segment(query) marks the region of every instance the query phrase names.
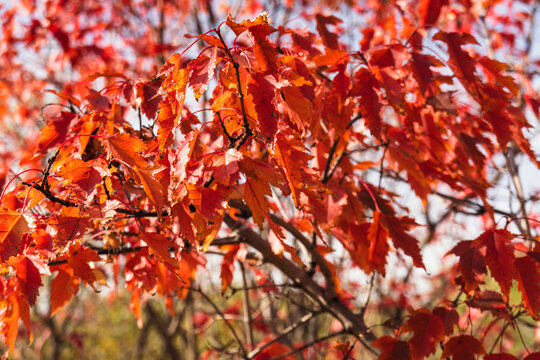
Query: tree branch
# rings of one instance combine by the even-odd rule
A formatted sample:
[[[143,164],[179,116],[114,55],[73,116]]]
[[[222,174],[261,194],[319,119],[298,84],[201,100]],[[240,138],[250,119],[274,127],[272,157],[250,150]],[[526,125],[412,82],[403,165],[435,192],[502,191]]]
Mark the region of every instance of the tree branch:
[[[341,322],[345,330],[356,337],[369,349],[373,350],[364,340],[371,342],[377,338],[366,325],[362,319],[354,314],[335,294],[329,299],[324,289],[318,284],[302,269],[286,258],[275,254],[268,243],[258,234],[250,228],[238,222],[226,214],[225,217],[225,223],[232,229],[237,230],[239,235],[245,240],[245,243],[257,249],[263,256],[266,262],[275,266],[288,277],[300,286],[309,297],[323,309]]]

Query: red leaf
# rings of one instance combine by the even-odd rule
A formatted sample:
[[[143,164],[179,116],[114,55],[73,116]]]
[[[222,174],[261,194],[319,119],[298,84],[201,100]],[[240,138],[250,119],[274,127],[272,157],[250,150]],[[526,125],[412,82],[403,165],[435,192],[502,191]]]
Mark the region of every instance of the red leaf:
[[[386,257],[389,249],[388,240],[388,231],[381,225],[380,220],[381,215],[379,211],[375,211],[373,214],[373,219],[368,230],[368,238],[370,245],[368,254],[368,258],[373,269],[376,270],[384,276],[385,274]]]
[[[270,187],[268,183],[248,178],[245,182],[243,188],[243,193],[246,204],[252,212],[253,218],[256,224],[262,229],[263,223],[263,219],[267,210],[269,207],[268,202],[265,195],[271,195]]]
[[[516,277],[519,291],[521,292],[522,299],[525,306],[531,315],[533,317],[538,319],[540,314],[540,265],[536,260],[529,256],[526,256],[516,259],[516,270],[517,268]]]
[[[338,49],[338,37],[336,33],[329,31],[328,25],[337,25],[342,22],[340,19],[334,16],[326,16],[319,13],[315,15],[315,17],[317,24],[317,29],[325,46],[334,49]]]
[[[38,142],[38,151],[43,152],[64,141],[69,130],[71,122],[76,116],[76,114],[69,112],[62,111],[55,116],[47,119],[47,124],[41,130],[40,136]]]
[[[402,328],[402,332],[414,332],[413,337],[408,342],[411,349],[410,353],[412,360],[420,360],[436,351],[436,347],[440,341],[444,339],[444,325],[440,317],[433,315],[428,309],[418,309],[405,324]]]
[[[462,283],[463,289],[466,293],[470,294],[475,291],[480,283],[482,283],[484,275],[486,271],[484,256],[480,250],[473,245],[473,241],[467,240],[469,241],[462,241],[455,246],[448,254],[452,254],[458,256],[460,259],[457,268],[462,277]]]
[[[497,354],[490,354],[484,357],[483,360],[518,360],[520,359],[512,355],[505,353],[499,353]],[[530,359],[528,360],[532,360],[534,359]]]
[[[154,119],[157,112],[158,106],[161,100],[161,96],[156,96],[161,85],[161,81],[157,79],[153,79],[155,80],[144,82],[137,82],[135,85],[137,99],[140,104],[142,112],[148,119]]]
[[[313,122],[313,103],[307,98],[306,98],[299,87],[286,87],[282,89],[282,97],[285,102],[285,108],[290,118],[296,125],[299,130],[303,132],[305,128],[310,126]]]
[[[389,336],[385,336],[380,338],[373,342],[373,346],[381,350],[382,351],[377,360],[410,360],[411,358],[409,354],[410,352],[409,344],[403,341],[401,341]]]
[[[23,237],[29,230],[27,223],[23,215],[17,212],[11,211],[0,210],[0,261],[3,262],[7,261],[10,256],[18,255]]]
[[[447,44],[449,57],[449,63],[458,78],[471,82],[475,82],[475,60],[470,56],[468,52],[464,51],[461,47],[468,44],[478,44],[474,37],[466,33],[448,32],[439,31],[433,38],[435,40],[439,40],[444,42]]]
[[[273,141],[275,135],[277,130],[277,125],[279,118],[279,114],[274,106],[275,88],[265,77],[263,73],[258,72],[251,75],[252,81],[249,82],[247,87],[249,92],[253,98],[253,100],[261,133],[267,141]]]
[[[486,290],[478,294],[475,294],[474,298],[466,301],[469,306],[477,309],[490,311],[495,317],[503,317],[509,321],[511,321],[511,316],[509,313],[502,295],[498,292]]]
[[[378,95],[374,89],[379,89],[379,83],[373,74],[369,70],[362,68],[355,74],[353,84],[355,84],[353,90],[353,94],[360,97],[359,104],[362,114],[366,121],[367,126],[375,138],[381,139],[382,120],[380,116],[381,106]]]
[[[450,338],[444,345],[444,350],[442,354],[442,358],[448,358],[450,357],[455,360],[476,360],[476,355],[485,354],[485,351],[483,347],[481,342],[472,336],[468,335],[461,335],[454,337]]]
[[[16,258],[11,258],[8,264],[14,268],[18,282],[18,289],[24,296],[30,305],[34,305],[39,292],[38,289],[42,285],[40,273],[38,269],[31,259],[24,255],[20,255]]]
[[[158,139],[160,156],[164,154],[166,149],[171,145],[174,137],[174,130],[178,124],[180,111],[182,109],[177,108],[178,102],[170,92],[159,104],[159,114],[157,119],[157,123],[159,127],[158,132]]]
[[[111,104],[109,98],[100,94],[100,93],[92,89],[89,89],[89,94],[86,98],[86,99],[92,107],[95,110],[99,112],[105,112],[110,109]]]
[[[421,268],[425,268],[417,239],[407,233],[417,225],[411,218],[405,217],[396,217],[384,214],[381,220],[384,226],[388,231],[390,237],[396,248],[400,249],[408,256],[412,258],[414,266]]]
[[[516,272],[514,252],[514,247],[510,242],[514,236],[506,230],[502,229],[495,229],[486,231],[473,241],[472,246],[479,247],[486,247],[486,252],[485,261],[490,270],[493,277],[498,283],[500,285],[502,293],[507,300],[514,275]]]
[[[422,25],[432,25],[436,23],[441,11],[442,6],[448,5],[448,0],[420,0],[420,6],[419,10],[422,21]]]
[[[454,330],[454,327],[458,325],[459,319],[459,315],[455,309],[440,306],[433,309],[433,314],[439,316],[443,322],[445,327],[445,335],[449,336],[453,334]]]

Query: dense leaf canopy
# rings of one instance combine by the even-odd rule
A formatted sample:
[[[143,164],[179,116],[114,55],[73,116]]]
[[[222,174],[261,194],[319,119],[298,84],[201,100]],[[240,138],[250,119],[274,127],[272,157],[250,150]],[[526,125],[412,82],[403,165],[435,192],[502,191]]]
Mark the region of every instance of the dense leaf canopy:
[[[3,40],[0,49],[0,185],[3,190],[0,201],[0,329],[10,354],[23,327],[32,340],[32,309],[44,304],[50,319],[85,287],[115,293],[128,290],[131,308],[142,327],[144,306],[152,296],[162,297],[172,317],[178,304],[195,295],[210,305],[203,313],[223,320],[227,346],[196,347],[193,357],[283,358],[312,357],[323,348],[329,358],[423,359],[430,356],[458,359],[540,357],[534,332],[540,313],[539,197],[529,180],[540,164],[533,146],[540,107],[537,78],[540,64],[534,57],[534,28],[537,2],[512,0],[490,1],[447,0],[331,2],[249,1],[242,5],[207,1],[28,1],[0,7]],[[292,301],[285,306],[285,327],[264,315],[264,299],[300,297],[302,306]],[[230,309],[215,299],[232,292],[242,292],[242,322],[233,325],[225,318]],[[320,315],[329,320],[316,334],[292,339],[289,333]],[[210,324],[194,330],[201,338]],[[218,281],[218,292],[210,289]]]

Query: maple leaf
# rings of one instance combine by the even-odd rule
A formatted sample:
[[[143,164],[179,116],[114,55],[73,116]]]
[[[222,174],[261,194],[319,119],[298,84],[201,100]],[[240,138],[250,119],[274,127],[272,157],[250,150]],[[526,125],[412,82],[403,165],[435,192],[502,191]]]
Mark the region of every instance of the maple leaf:
[[[356,96],[360,96],[359,105],[363,116],[366,120],[366,124],[370,131],[376,138],[381,139],[382,120],[380,116],[381,106],[377,92],[374,90],[379,89],[379,83],[373,74],[369,70],[362,68],[354,75],[353,88],[352,93]]]
[[[159,126],[158,133],[159,145],[159,149],[160,155],[164,155],[166,148],[171,145],[174,137],[174,130],[177,126],[179,115],[179,109],[175,109],[177,100],[170,93],[159,103],[159,114],[157,119],[157,123]]]
[[[443,322],[445,327],[445,335],[452,335],[454,331],[454,327],[458,325],[459,321],[459,315],[455,309],[441,306],[440,306],[433,309],[433,314],[439,316]]]
[[[42,285],[40,273],[33,260],[24,255],[20,255],[17,257],[12,257],[8,263],[12,267],[14,268],[18,282],[18,288],[26,299],[30,305],[34,305],[38,295],[38,288]]]
[[[69,247],[69,254],[66,262],[70,265],[73,270],[73,274],[79,278],[86,283],[91,284],[96,281],[96,275],[93,268],[90,267],[89,263],[92,262],[101,261],[102,260],[98,254],[93,250],[87,247],[83,246],[79,244],[75,244]]]
[[[302,169],[308,168],[307,162],[311,159],[311,155],[304,152],[304,148],[300,141],[299,141],[292,136],[288,136],[284,133],[278,132],[275,141],[275,155],[284,169],[285,173],[293,198],[296,208],[300,207],[299,193],[305,183],[305,181]]]
[[[267,141],[273,141],[275,135],[277,131],[277,123],[279,119],[279,114],[276,109],[274,104],[275,92],[275,88],[265,77],[263,73],[258,72],[251,75],[251,79],[247,86],[247,90],[252,97],[254,103],[260,130],[262,134]]]
[[[481,342],[472,336],[468,335],[462,335],[450,338],[444,345],[444,350],[442,354],[442,358],[451,358],[455,360],[475,360],[477,355],[484,354],[486,353],[483,347]]]
[[[401,329],[402,332],[413,332],[413,336],[408,342],[411,350],[410,353],[412,360],[419,360],[435,352],[437,344],[444,339],[444,332],[445,328],[443,322],[439,316],[432,314],[428,309],[419,309],[413,313],[411,317],[404,325]]]
[[[213,47],[211,50],[211,54],[209,57],[203,56],[199,56],[194,62],[191,66],[191,75],[189,79],[189,83],[193,90],[197,101],[201,96],[208,88],[208,84],[209,80],[213,78],[215,69],[218,61],[216,61],[217,53],[217,47]]]
[[[448,48],[449,60],[450,65],[458,77],[465,81],[474,82],[475,80],[475,60],[467,52],[462,49],[462,46],[468,44],[478,44],[474,37],[469,34],[464,33],[439,31],[438,33],[433,36],[433,39],[442,41],[446,43]],[[434,1],[441,1],[439,0],[431,0]]]
[[[163,262],[168,264],[174,268],[178,267],[177,261],[170,256],[169,247],[173,245],[169,239],[162,235],[155,233],[143,233],[142,238],[149,246],[153,253]]]
[[[338,38],[337,34],[329,31],[328,25],[339,25],[342,21],[338,18],[334,16],[327,16],[317,13],[315,17],[317,24],[317,29],[325,46],[332,49],[338,49]]]
[[[487,290],[479,293],[475,294],[474,298],[467,300],[467,305],[473,308],[490,311],[495,317],[502,317],[511,322],[511,315],[509,312],[503,297],[500,293],[493,291]]]
[[[307,98],[306,98],[299,87],[286,87],[281,90],[287,112],[299,130],[303,132],[305,128],[313,123],[313,103]]]
[[[519,291],[521,292],[522,300],[532,317],[539,318],[540,314],[540,264],[533,258],[529,256],[526,256],[516,259],[516,277]]]
[[[270,71],[278,69],[277,53],[275,46],[266,38],[277,30],[267,24],[252,25],[248,29],[248,33],[253,42],[253,51],[259,67],[261,71]]]
[[[489,354],[484,357],[483,360],[519,360],[519,358],[507,353],[498,353],[496,354]],[[530,359],[528,360],[532,360],[534,359]]]
[[[420,0],[420,6],[419,10],[422,22],[422,25],[432,25],[436,23],[439,16],[441,12],[441,7],[448,5],[448,0]]]
[[[11,256],[17,255],[19,253],[23,237],[29,231],[27,223],[23,215],[17,212],[2,210],[0,210],[0,261],[5,262]]]
[[[18,299],[14,291],[9,293],[9,294],[0,300],[0,314],[1,318],[0,327],[0,332],[4,335],[6,344],[7,344],[11,353],[14,349],[15,341],[17,336],[20,313],[20,308]]]
[[[409,344],[407,342],[399,340],[389,336],[383,336],[373,342],[373,346],[381,350],[382,351],[377,360],[410,360],[411,358],[409,354],[410,352]]]
[[[61,308],[78,292],[80,280],[75,276],[72,268],[66,265],[58,267],[58,273],[51,283],[50,298],[50,309],[51,316],[53,315]]]
[[[142,112],[148,119],[154,119],[158,109],[158,105],[162,99],[158,96],[156,96],[161,85],[161,81],[157,79],[154,79],[150,81],[139,81],[135,83],[135,87],[136,95],[140,104]]]
[[[84,233],[86,229],[90,226],[90,221],[89,217],[75,216],[79,214],[72,213],[68,213],[67,216],[61,215],[56,217],[52,219],[51,224],[57,231],[55,238],[58,243],[65,244],[70,241],[80,238]]]
[[[236,259],[238,253],[240,249],[240,245],[227,245],[221,248],[225,251],[221,264],[221,276],[220,274],[222,284],[221,288],[222,294],[229,287],[231,283],[233,278],[233,274],[235,266],[234,266]]]
[[[58,172],[58,176],[65,178],[70,182],[71,187],[76,195],[78,197],[86,202],[91,202],[96,194],[97,192],[96,186],[102,182],[102,174],[93,166],[89,165],[84,161],[77,159],[75,159],[67,164]]]
[[[374,270],[376,270],[384,276],[385,274],[386,256],[389,250],[388,239],[388,231],[384,228],[380,222],[381,213],[378,211],[373,212],[373,219],[368,231],[368,239],[370,243],[368,257],[370,263]]]
[[[243,189],[243,193],[244,199],[246,203],[252,212],[253,218],[256,224],[262,229],[263,223],[263,219],[268,208],[268,202],[265,195],[270,195],[271,193],[270,188],[268,184],[264,182],[258,181],[255,179],[248,179],[244,184]]]
[[[111,104],[109,98],[100,94],[100,93],[92,89],[89,89],[89,94],[86,98],[86,99],[92,107],[95,110],[99,112],[105,112],[110,108]]]
[[[415,266],[421,268],[425,268],[420,251],[418,240],[409,234],[408,233],[409,230],[417,225],[411,218],[405,217],[396,217],[383,214],[381,220],[382,224],[388,231],[394,245],[401,250],[407,255],[411,257]]]
[[[39,152],[44,152],[58,144],[64,141],[69,130],[72,120],[76,118],[76,114],[69,112],[62,111],[55,116],[48,118],[45,127],[41,129],[40,136],[38,140],[37,146]]]
[[[173,205],[172,210],[172,214],[173,218],[177,219],[180,225],[179,228],[180,233],[187,239],[190,244],[196,244],[196,240],[195,230],[193,226],[193,221],[190,215],[188,207],[184,203],[180,202]]]
[[[513,277],[516,271],[514,252],[514,247],[510,242],[514,236],[505,229],[493,229],[483,232],[478,238],[473,241],[472,246],[481,248],[485,246],[486,250],[485,261],[492,274],[493,278],[497,281],[501,288],[502,294],[508,299],[509,294],[512,283]]]
[[[149,199],[154,203],[157,213],[160,214],[165,202],[166,198],[166,190],[159,181],[155,179],[155,173],[164,169],[160,166],[157,167],[155,166],[150,168],[139,169],[135,167],[135,171],[139,177],[140,184],[142,184],[144,190]]]
[[[482,283],[484,275],[487,270],[485,264],[485,257],[478,247],[474,246],[473,241],[469,240],[467,241],[462,241],[456,245],[453,249],[449,251],[447,255],[452,254],[458,256],[460,259],[457,268],[458,272],[462,275],[462,285],[465,292],[469,294],[475,291],[480,283]]]
[[[110,136],[107,140],[108,146],[111,156],[121,161],[128,166],[133,167],[145,168],[148,164],[146,160],[141,156],[141,152],[147,151],[147,148],[145,144],[141,139],[126,133]]]

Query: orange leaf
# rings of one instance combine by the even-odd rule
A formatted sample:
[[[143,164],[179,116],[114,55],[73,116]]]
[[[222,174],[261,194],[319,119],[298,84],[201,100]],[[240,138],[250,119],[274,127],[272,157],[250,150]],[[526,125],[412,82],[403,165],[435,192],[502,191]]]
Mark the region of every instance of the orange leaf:
[[[151,250],[160,260],[162,262],[170,264],[174,268],[178,267],[178,263],[175,259],[170,256],[169,247],[173,245],[169,239],[164,236],[157,233],[142,233],[142,239],[147,243]]]
[[[155,179],[154,174],[162,170],[162,167],[155,168],[151,168],[139,169],[135,166],[135,170],[139,177],[140,183],[141,183],[146,194],[150,200],[155,205],[157,213],[160,214],[164,204],[166,200],[166,190],[163,186],[159,181]]]
[[[254,178],[247,178],[243,186],[243,193],[246,204],[252,212],[253,218],[256,224],[262,229],[263,221],[266,212],[269,207],[267,200],[265,195],[271,195],[269,184],[258,180]]]
[[[93,269],[89,265],[90,262],[98,261],[102,260],[98,254],[93,250],[87,247],[83,246],[79,244],[75,244],[70,247],[67,262],[73,270],[73,274],[78,277],[86,283],[91,284],[96,280],[96,276]]]
[[[148,165],[147,161],[139,154],[147,149],[145,143],[140,139],[127,133],[123,133],[112,136],[108,138],[108,146],[111,156],[121,161],[125,164],[131,167],[136,167],[143,168]]]
[[[59,268],[58,273],[51,283],[50,298],[51,317],[53,315],[62,307],[78,292],[80,280],[74,276],[73,269],[67,266],[63,266]]]
[[[21,244],[23,236],[29,231],[27,223],[23,215],[17,212],[11,211],[0,210],[0,261],[3,262],[7,260],[11,256],[18,254]]]
[[[11,291],[7,296],[0,301],[0,314],[2,314],[2,318],[0,322],[0,330],[5,338],[5,342],[8,346],[11,353],[14,349],[15,341],[18,333],[19,315],[19,305],[16,293]]]

